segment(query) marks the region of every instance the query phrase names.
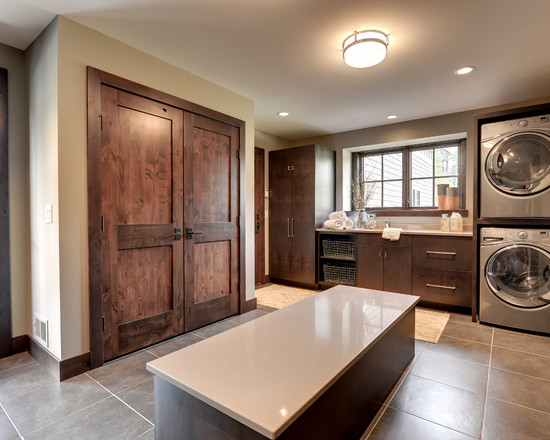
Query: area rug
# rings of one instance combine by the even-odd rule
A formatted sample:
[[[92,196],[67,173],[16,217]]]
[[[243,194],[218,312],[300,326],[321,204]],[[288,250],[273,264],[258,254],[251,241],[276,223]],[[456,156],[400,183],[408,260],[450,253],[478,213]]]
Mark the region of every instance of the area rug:
[[[415,339],[432,343],[437,343],[450,317],[449,313],[435,310],[429,310],[417,307],[415,309]]]
[[[292,287],[283,285],[273,284],[266,285],[255,290],[258,305],[276,309],[280,309],[321,292],[319,291]],[[446,312],[427,309],[416,307],[415,312],[415,339],[432,343],[437,343],[449,319],[450,315]]]

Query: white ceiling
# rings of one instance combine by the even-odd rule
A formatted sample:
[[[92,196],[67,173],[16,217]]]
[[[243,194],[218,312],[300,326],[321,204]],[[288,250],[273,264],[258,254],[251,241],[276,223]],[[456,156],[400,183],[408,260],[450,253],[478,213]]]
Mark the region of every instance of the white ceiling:
[[[550,0],[186,0],[2,0],[0,11],[0,42],[24,50],[58,13],[247,97],[255,101],[256,128],[290,140],[390,123],[385,116],[397,114],[396,122],[550,96]],[[387,58],[380,65],[366,69],[352,69],[342,62],[342,42],[353,30],[379,29],[391,34]],[[452,71],[464,65],[476,65],[474,73],[464,77],[455,76]],[[290,111],[290,116],[283,119],[275,114],[282,110]]]

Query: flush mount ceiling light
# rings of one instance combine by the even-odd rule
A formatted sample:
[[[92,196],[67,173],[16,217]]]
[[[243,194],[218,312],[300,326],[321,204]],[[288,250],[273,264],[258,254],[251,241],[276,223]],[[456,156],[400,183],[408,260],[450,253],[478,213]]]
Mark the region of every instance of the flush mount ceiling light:
[[[346,64],[355,68],[364,68],[373,66],[379,63],[385,58],[389,39],[388,35],[380,31],[374,30],[366,30],[364,31],[356,31],[345,39],[343,43],[343,57]]]
[[[289,112],[283,111],[279,112],[276,114],[281,117],[285,117],[289,116]]]
[[[457,75],[465,75],[470,73],[476,68],[473,66],[465,66],[454,71],[454,74]]]
[[[397,117],[397,115],[389,115],[388,114],[387,119],[396,119]]]

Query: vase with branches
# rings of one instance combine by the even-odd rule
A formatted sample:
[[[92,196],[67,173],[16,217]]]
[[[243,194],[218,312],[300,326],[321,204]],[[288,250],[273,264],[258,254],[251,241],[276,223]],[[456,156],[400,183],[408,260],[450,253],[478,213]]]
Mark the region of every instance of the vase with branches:
[[[364,229],[369,228],[369,223],[372,225],[365,211],[374,194],[375,188],[374,182],[368,182],[368,176],[364,176],[359,171],[354,177],[350,178],[351,200],[354,208],[356,212],[354,218],[354,228],[359,229]]]

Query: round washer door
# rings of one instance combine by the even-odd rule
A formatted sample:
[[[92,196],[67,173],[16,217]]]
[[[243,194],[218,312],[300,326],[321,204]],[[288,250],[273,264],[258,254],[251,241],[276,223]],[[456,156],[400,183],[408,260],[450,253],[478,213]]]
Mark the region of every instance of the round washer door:
[[[513,134],[502,139],[493,147],[487,157],[485,167],[486,174],[490,182],[498,189],[506,193],[518,196],[532,195],[550,187],[550,137],[542,133],[531,131],[526,131]]]
[[[517,307],[530,308],[536,308],[550,304],[550,254],[542,249],[528,244],[517,244],[503,248],[494,253],[489,259],[486,266],[486,280],[493,293],[503,301]]]

